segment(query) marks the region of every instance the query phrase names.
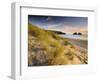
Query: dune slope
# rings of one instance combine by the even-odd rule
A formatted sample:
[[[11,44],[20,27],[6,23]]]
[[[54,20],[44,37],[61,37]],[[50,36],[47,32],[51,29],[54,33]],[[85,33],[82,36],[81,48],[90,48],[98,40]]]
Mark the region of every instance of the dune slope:
[[[30,24],[28,24],[28,66],[41,66],[56,65],[74,64],[87,64],[87,52],[83,51],[82,51],[76,47],[66,39],[53,32],[45,30],[34,25]]]

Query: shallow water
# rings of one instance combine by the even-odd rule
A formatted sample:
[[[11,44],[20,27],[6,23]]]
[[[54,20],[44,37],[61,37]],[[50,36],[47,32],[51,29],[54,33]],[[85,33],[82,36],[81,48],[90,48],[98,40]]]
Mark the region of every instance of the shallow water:
[[[86,35],[74,35],[70,34],[67,34],[63,35],[59,35],[62,36],[65,38],[75,39],[86,40],[88,39],[88,36]]]

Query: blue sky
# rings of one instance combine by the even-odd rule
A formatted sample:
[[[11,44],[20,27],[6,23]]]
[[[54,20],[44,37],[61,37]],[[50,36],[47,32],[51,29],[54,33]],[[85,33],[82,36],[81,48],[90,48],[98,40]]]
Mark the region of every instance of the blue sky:
[[[68,33],[72,33],[76,31],[81,32],[85,34],[87,33],[88,22],[88,18],[86,17],[78,17],[64,16],[46,16],[40,15],[42,16],[36,15],[28,15],[28,22],[34,25],[36,25],[40,27],[41,28],[53,30],[58,30]]]

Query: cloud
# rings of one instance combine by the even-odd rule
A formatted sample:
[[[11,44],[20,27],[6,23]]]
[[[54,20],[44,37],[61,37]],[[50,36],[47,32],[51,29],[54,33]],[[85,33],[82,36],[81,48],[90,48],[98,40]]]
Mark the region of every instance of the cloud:
[[[61,24],[59,28],[59,25],[50,25],[52,26],[47,29],[60,31],[67,33],[67,34],[71,34],[75,32],[81,32],[83,34],[87,34],[87,30],[88,32],[87,27],[77,27],[69,26],[65,25],[67,26],[61,26]]]
[[[51,17],[46,17],[48,18],[45,20],[49,21],[53,19]]]

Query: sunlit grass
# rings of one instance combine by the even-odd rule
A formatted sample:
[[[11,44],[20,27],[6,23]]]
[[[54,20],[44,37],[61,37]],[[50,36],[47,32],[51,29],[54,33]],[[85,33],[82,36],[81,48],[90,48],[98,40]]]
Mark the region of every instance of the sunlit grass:
[[[33,61],[39,62],[38,64],[40,63],[41,66],[42,64],[45,65],[45,64],[50,65],[59,65],[68,64],[69,59],[70,60],[74,60],[73,59],[76,54],[75,47],[66,39],[53,32],[45,30],[34,25],[30,24],[28,24],[28,34],[29,38],[28,42],[29,46],[28,45],[29,49],[29,64],[32,65]],[[34,48],[36,48],[39,47],[41,51],[38,50],[38,52],[36,52]],[[40,53],[43,55],[41,56],[39,56],[39,58],[36,56],[40,55],[37,53]],[[45,59],[43,59],[43,57],[42,56],[44,56]],[[45,60],[43,61],[45,62],[40,62],[42,61]],[[41,61],[38,60],[41,59]]]

